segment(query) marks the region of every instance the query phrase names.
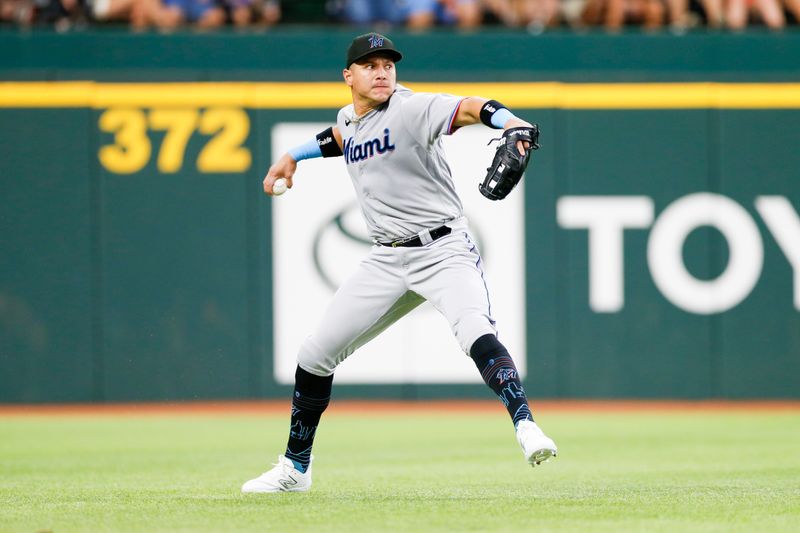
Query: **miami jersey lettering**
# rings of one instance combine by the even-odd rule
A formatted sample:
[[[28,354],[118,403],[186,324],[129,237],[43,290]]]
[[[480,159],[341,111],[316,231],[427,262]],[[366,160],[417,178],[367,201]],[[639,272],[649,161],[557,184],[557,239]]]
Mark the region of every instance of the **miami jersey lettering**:
[[[383,138],[375,138],[359,144],[354,143],[353,136],[343,141],[343,151],[346,163],[349,164],[365,160],[379,154],[383,154],[389,151],[393,151],[395,147],[390,140],[390,129],[386,128],[383,132]]]

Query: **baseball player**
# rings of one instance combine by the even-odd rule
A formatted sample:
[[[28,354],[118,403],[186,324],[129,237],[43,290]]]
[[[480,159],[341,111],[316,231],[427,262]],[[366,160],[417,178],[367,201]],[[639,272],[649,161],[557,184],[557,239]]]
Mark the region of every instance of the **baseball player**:
[[[276,180],[285,179],[289,188],[299,160],[317,157],[342,157],[349,173],[374,246],[357,269],[338,289],[320,323],[299,349],[288,444],[274,468],[243,484],[242,493],[306,491],[311,487],[313,439],[322,414],[330,400],[334,370],[344,359],[427,299],[445,316],[464,352],[473,359],[484,380],[507,407],[526,460],[535,466],[557,455],[556,445],[535,424],[513,359],[498,340],[480,255],[465,219],[445,157],[441,137],[468,125],[480,123],[504,131],[507,150],[498,150],[488,179],[481,185],[481,192],[492,200],[504,197],[521,176],[525,164],[512,175],[510,185],[504,173],[516,157],[525,161],[539,134],[534,126],[518,118],[497,101],[480,98],[414,92],[396,83],[396,65],[403,57],[390,40],[376,32],[355,37],[347,52],[343,78],[351,90],[353,103],[339,110],[336,125],[283,155],[269,169],[263,183],[265,193],[272,196]]]

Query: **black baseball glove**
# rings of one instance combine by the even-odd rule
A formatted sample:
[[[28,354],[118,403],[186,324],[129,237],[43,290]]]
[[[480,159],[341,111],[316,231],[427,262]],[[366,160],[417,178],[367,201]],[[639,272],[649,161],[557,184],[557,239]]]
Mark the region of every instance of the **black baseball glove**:
[[[481,193],[491,200],[500,200],[506,197],[521,179],[529,161],[532,151],[539,148],[538,141],[539,132],[538,127],[535,123],[530,127],[524,127],[510,128],[504,132],[496,151],[491,165],[487,170],[487,175],[479,187]],[[516,145],[518,141],[525,141],[529,142],[529,148],[525,149],[525,155],[521,155]]]

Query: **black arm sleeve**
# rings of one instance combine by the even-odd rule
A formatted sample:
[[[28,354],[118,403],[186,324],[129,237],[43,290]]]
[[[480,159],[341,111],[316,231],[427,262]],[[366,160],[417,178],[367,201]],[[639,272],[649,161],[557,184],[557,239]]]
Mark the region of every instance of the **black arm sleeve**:
[[[342,156],[343,154],[335,139],[333,132],[333,128],[330,127],[316,135],[316,139],[324,158]]]

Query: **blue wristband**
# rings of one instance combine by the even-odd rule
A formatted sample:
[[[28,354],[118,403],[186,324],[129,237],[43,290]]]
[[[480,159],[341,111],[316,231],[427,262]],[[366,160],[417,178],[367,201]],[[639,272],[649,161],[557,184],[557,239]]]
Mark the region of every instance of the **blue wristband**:
[[[316,138],[314,138],[301,145],[299,145],[288,150],[289,155],[298,162],[302,160],[307,159],[322,157],[322,152]]]
[[[515,117],[508,108],[501,108],[491,115],[491,125],[498,129],[503,129],[506,122],[510,119]]]

